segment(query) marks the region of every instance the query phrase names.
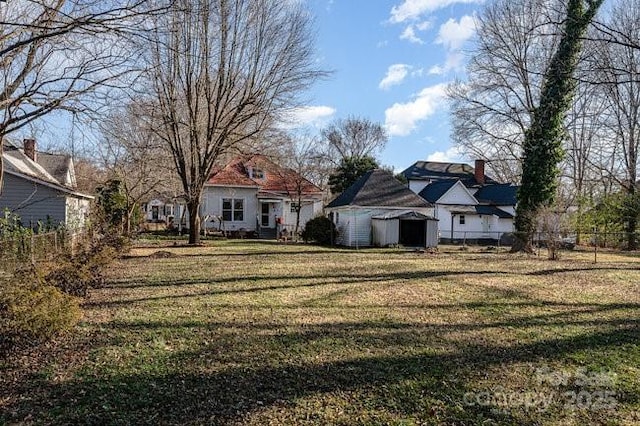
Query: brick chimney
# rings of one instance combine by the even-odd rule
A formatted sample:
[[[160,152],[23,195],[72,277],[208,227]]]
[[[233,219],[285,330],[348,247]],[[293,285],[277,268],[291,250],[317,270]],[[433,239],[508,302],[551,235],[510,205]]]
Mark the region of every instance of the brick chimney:
[[[23,147],[25,155],[27,155],[31,160],[36,161],[37,161],[36,154],[36,140],[34,139],[24,139],[23,142]]]
[[[475,162],[474,175],[475,179],[478,184],[483,185],[485,182],[485,160],[480,159],[476,159]]]

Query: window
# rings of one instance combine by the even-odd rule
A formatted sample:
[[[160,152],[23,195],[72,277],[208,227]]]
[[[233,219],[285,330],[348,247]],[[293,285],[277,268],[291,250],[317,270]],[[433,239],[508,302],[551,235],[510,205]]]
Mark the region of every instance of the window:
[[[252,177],[258,179],[263,179],[264,177],[264,171],[260,169],[255,168],[252,173]]]
[[[223,221],[244,221],[244,199],[238,199],[226,198],[222,200],[222,217]]]
[[[234,202],[233,220],[236,221],[243,221],[244,219],[243,208],[244,204],[244,200],[240,199],[235,199]]]
[[[291,213],[297,213],[300,208],[300,204],[295,202],[291,202],[291,210],[290,208]]]
[[[465,217],[464,215],[460,215],[459,218],[459,223],[460,225],[464,225],[465,223]]]

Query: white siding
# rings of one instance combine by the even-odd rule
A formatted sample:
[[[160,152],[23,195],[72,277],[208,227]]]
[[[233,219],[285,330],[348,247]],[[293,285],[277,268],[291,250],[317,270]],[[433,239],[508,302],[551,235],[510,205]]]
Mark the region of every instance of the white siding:
[[[465,218],[465,223],[460,225],[460,214],[455,214],[453,222],[453,239],[464,239],[462,238],[472,239],[489,238],[498,240],[503,233],[514,232],[513,219],[501,219],[495,216],[484,216],[476,214],[464,214]],[[446,206],[436,205],[436,218],[439,219],[439,233],[441,238],[448,239],[452,238],[451,228],[452,224],[452,215],[449,209],[455,210],[461,206]],[[483,221],[483,217],[488,217],[488,227],[485,233]]]
[[[257,189],[253,188],[225,187],[218,187],[206,186],[204,191],[201,211],[202,216],[210,216],[209,220],[205,223],[203,223],[203,227],[220,229],[220,222],[211,218],[222,216],[222,202],[223,198],[244,199],[244,213],[242,221],[228,221],[224,222],[223,226],[225,230],[238,230],[243,229],[251,231],[256,230],[256,228],[259,212],[259,207],[257,197]]]
[[[339,233],[337,242],[341,245],[356,247],[368,247],[374,244],[373,236],[372,221],[371,217],[387,213],[390,211],[396,211],[399,209],[387,208],[340,207],[329,210],[338,214],[338,221],[336,225]],[[410,209],[427,215],[433,215],[433,210],[430,208],[417,208]],[[395,241],[387,244],[393,244],[398,242],[399,237],[396,233]],[[388,239],[392,237],[392,234],[387,234]],[[399,228],[394,232],[399,233]],[[401,210],[407,210],[406,208]]]
[[[409,189],[415,193],[417,194],[421,192],[430,182],[429,180],[409,180]]]
[[[463,184],[458,181],[455,185],[454,185],[439,199],[437,201],[438,204],[446,204],[469,205],[477,205],[478,203],[476,199],[467,191]]]
[[[322,214],[322,200],[317,200],[313,201],[309,200],[307,201],[303,201],[300,213],[300,228],[303,229],[307,222],[311,219]],[[284,203],[284,223],[291,226],[294,226],[296,222],[296,213],[291,211],[291,201],[287,199]]]
[[[399,219],[393,219],[387,220],[379,219],[371,219],[373,245],[383,247],[398,243],[399,239]]]
[[[89,216],[90,206],[90,200],[82,198],[70,197],[66,197],[66,220],[65,222],[68,228],[77,229],[82,228],[86,225],[86,221]]]

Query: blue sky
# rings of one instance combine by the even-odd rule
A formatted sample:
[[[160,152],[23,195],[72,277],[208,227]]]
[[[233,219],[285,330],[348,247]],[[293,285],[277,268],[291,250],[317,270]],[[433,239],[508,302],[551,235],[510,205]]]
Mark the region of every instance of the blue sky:
[[[446,100],[444,96],[446,85],[457,77],[464,77],[465,58],[475,31],[475,17],[483,6],[484,0],[296,0],[305,2],[316,20],[317,33],[317,60],[320,68],[333,71],[331,77],[316,84],[304,96],[306,106],[295,111],[295,122],[304,124],[305,131],[315,134],[333,119],[351,115],[366,117],[385,125],[391,137],[386,148],[379,156],[381,163],[400,171],[418,160],[449,161],[467,160],[454,150],[450,138],[450,122]],[[83,132],[72,130],[67,115],[54,114],[38,124],[25,128],[21,133],[36,137],[43,148],[69,145],[71,140],[82,146]]]
[[[452,148],[447,104],[444,94],[446,84],[464,75],[465,53],[475,32],[475,17],[482,6],[482,0],[305,0],[316,18],[318,61],[322,68],[335,71],[330,78],[315,85],[306,96],[308,106],[297,111],[298,122],[306,123],[313,133],[334,119],[351,115],[367,117],[385,125],[390,136],[389,143],[380,156],[381,163],[401,170],[420,159],[443,161],[464,159]]]

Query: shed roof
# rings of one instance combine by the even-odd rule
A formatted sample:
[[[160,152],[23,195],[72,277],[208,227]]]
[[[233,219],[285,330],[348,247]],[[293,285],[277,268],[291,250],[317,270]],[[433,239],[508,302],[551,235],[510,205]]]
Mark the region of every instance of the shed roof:
[[[397,210],[381,214],[372,216],[372,219],[383,220],[401,219],[405,220],[409,219],[418,220],[433,220],[438,221],[438,219],[428,215],[412,210]]]
[[[414,193],[408,188],[394,177],[390,172],[380,169],[368,171],[341,194],[326,206],[330,208],[345,206],[395,207],[414,208],[420,208],[431,207],[432,205]]]

